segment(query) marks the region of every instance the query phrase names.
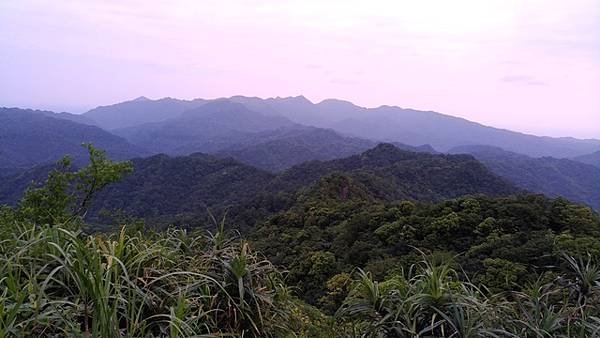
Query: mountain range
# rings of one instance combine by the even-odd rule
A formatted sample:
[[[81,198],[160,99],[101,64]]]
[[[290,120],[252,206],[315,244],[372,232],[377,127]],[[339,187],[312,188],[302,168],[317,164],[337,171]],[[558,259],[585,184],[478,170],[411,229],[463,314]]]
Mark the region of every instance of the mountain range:
[[[429,111],[421,111],[393,106],[383,106],[375,108],[364,108],[343,100],[329,99],[315,104],[302,96],[295,97],[262,99],[254,97],[235,96],[225,99],[207,100],[199,99],[188,101],[169,98],[157,100],[142,98],[110,106],[96,108],[84,114],[88,118],[98,121],[99,126],[109,129],[128,128],[117,133],[125,137],[132,135],[134,143],[143,146],[143,139],[136,139],[135,135],[156,133],[159,126],[150,127],[142,125],[151,122],[159,122],[168,129],[185,111],[194,109],[208,103],[223,101],[238,103],[256,114],[266,117],[283,117],[294,123],[321,128],[328,128],[345,135],[387,142],[398,142],[410,145],[419,145],[428,144],[440,151],[446,151],[454,147],[465,145],[489,145],[535,157],[544,156],[551,156],[559,158],[580,156],[590,154],[600,150],[600,140],[594,139],[583,140],[567,137],[556,138],[536,136],[487,126],[464,119]],[[211,108],[222,109],[218,104]],[[248,114],[243,110],[239,113]]]
[[[183,100],[168,98],[153,100],[143,97],[131,101],[95,108],[82,115],[12,108],[0,108],[0,177],[7,190],[17,190],[38,168],[52,162],[69,153],[78,165],[84,163],[86,153],[81,144],[89,142],[104,150],[114,159],[134,159],[135,166],[160,170],[156,163],[174,162],[190,169],[193,177],[195,166],[204,167],[207,156],[236,164],[239,171],[265,174],[271,187],[275,182],[296,187],[307,186],[316,179],[338,171],[353,172],[354,179],[366,180],[383,196],[433,201],[478,192],[486,192],[485,183],[495,187],[496,183],[477,181],[453,181],[453,175],[465,175],[481,163],[494,174],[517,187],[553,197],[560,196],[600,209],[599,140],[541,137],[490,127],[463,119],[428,111],[420,111],[389,106],[363,108],[346,101],[331,99],[314,104],[302,96],[262,99],[254,97],[235,96],[230,98]],[[356,159],[377,148],[381,142],[418,156],[396,168],[390,165],[385,171]],[[152,189],[152,194],[142,198],[143,204],[164,193]],[[156,182],[149,180],[155,188],[170,185],[177,186],[177,182]],[[460,160],[439,153],[472,154]],[[434,181],[439,185],[448,187],[445,191],[427,185]],[[480,186],[479,190],[463,189],[460,184]],[[205,183],[185,181],[181,184],[198,187]],[[226,205],[229,199],[220,195],[219,207]],[[223,172],[216,171],[215,176],[229,177],[230,170]],[[199,205],[191,204],[188,209],[175,210],[184,214]],[[437,166],[449,172],[445,176],[433,169]],[[420,172],[409,168],[430,168],[428,172]],[[11,200],[15,196],[5,193],[5,199]],[[179,178],[172,166],[168,171]],[[397,188],[399,179],[405,188]],[[139,199],[128,196],[130,203]]]
[[[230,98],[258,111],[284,116],[295,122],[319,127],[330,128],[349,135],[383,141],[399,142],[412,145],[429,144],[438,150],[445,151],[455,146],[484,144],[495,146],[533,156],[569,157],[587,154],[596,151],[600,148],[600,139],[582,140],[565,137],[561,138],[541,137],[486,126],[464,119],[429,111],[421,111],[393,106],[383,106],[375,108],[360,107],[346,101],[330,99],[314,104],[303,96],[284,98],[267,99],[251,98],[237,96]]]

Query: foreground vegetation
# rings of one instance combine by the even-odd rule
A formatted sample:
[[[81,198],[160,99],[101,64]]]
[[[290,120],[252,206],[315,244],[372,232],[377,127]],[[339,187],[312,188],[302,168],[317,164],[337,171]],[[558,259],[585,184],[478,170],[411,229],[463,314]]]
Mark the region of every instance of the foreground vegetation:
[[[501,244],[525,235],[525,228],[513,227],[522,231],[507,237],[509,219],[498,211],[506,206],[501,199],[460,201],[428,207],[404,203],[392,205],[378,204],[357,187],[348,186],[342,199],[330,195],[326,185],[304,193],[297,207],[278,215],[258,231],[259,236],[271,227],[270,247],[263,241],[247,242],[226,231],[224,222],[214,221],[215,231],[206,233],[171,228],[160,232],[150,231],[134,221],[108,233],[92,233],[84,220],[91,201],[97,192],[131,170],[130,164],[110,162],[102,152],[88,146],[91,164],[77,171],[70,170],[67,158],[49,176],[43,187],[29,189],[16,207],[3,207],[0,212],[0,337],[44,336],[55,337],[430,337],[600,337],[600,268],[598,264],[596,216],[568,204],[555,207],[553,224],[564,224],[560,235],[568,244],[552,254],[552,266],[532,268],[528,265],[497,257],[486,261],[490,250],[453,257],[450,251],[429,250],[427,243],[446,241],[469,247],[492,237]],[[313,232],[327,241],[333,233],[314,232],[329,225],[336,232],[338,244],[355,237],[355,242],[373,238],[381,248],[365,246],[361,257],[357,246],[338,247],[355,250],[342,260],[341,253],[305,239]],[[295,261],[287,272],[279,262],[293,257],[277,257],[278,244],[291,246],[307,264],[305,272]],[[407,221],[413,222],[413,232],[435,223],[436,228],[404,243],[402,252],[393,252],[391,243],[409,240]],[[370,214],[355,215],[360,210],[371,213],[377,226],[362,228],[359,221]],[[471,223],[481,234],[471,243],[465,240]],[[256,244],[277,262],[277,267],[251,248]],[[469,272],[483,263],[486,279]],[[368,208],[351,199],[355,194],[376,207]],[[521,223],[544,227],[534,216]],[[494,223],[489,220],[491,210],[498,210]],[[341,227],[335,219],[349,216]],[[381,218],[393,209],[392,220]],[[284,224],[295,227],[287,233]],[[296,217],[306,221],[290,223]],[[424,251],[410,245],[421,244]],[[280,254],[293,255],[284,249]],[[351,237],[347,230],[356,230]]]
[[[222,223],[214,234],[201,235],[173,229],[162,232],[143,232],[134,225],[111,234],[85,234],[82,220],[91,199],[100,188],[118,179],[131,168],[128,163],[114,163],[107,160],[103,153],[89,146],[91,165],[76,172],[69,171],[69,159],[62,161],[61,168],[53,171],[43,187],[28,190],[16,209],[4,207],[0,216],[0,290],[0,337],[14,336],[169,337],[211,336],[281,336],[292,329],[291,312],[295,307],[293,299],[282,281],[281,274],[268,262],[252,252],[247,242],[233,240],[226,235]]]

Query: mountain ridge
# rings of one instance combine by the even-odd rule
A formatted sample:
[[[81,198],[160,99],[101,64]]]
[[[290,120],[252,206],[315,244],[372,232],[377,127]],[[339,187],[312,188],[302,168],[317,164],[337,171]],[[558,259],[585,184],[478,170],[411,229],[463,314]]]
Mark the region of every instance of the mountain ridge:
[[[572,158],[573,160],[588,164],[593,165],[599,168],[600,168],[600,150],[593,153],[588,154],[579,156]]]
[[[80,145],[84,143],[91,143],[105,150],[113,158],[121,160],[147,154],[144,150],[129,143],[124,139],[108,132],[96,126],[75,122],[62,115],[46,111],[41,111],[13,108],[0,108],[0,161],[0,167],[11,167],[26,168],[36,165],[55,161],[67,154],[71,154],[76,162],[81,161],[85,162],[87,158],[87,151]]]
[[[457,146],[466,145],[484,144],[501,147],[535,157],[550,156],[561,158],[573,157],[587,154],[600,150],[600,139],[579,139],[572,137],[560,137],[540,136],[489,126],[463,118],[432,111],[425,111],[402,108],[397,106],[383,105],[373,108],[360,107],[349,101],[334,99],[327,99],[315,104],[303,96],[267,98],[249,97],[238,95],[232,97],[212,100],[194,99],[202,103],[225,99],[243,104],[249,109],[268,116],[280,115],[296,123],[323,128],[333,129],[345,135],[370,139],[380,142],[398,142],[410,145],[431,144],[434,148],[444,151]],[[148,104],[160,100],[143,101]]]
[[[450,153],[467,153],[472,155],[492,171],[502,177],[525,189],[552,197],[562,196],[574,202],[586,203],[596,210],[600,210],[600,168],[570,159],[558,159],[551,157],[543,157],[535,158],[502,149],[503,148],[478,145],[479,146],[463,146],[450,149]]]

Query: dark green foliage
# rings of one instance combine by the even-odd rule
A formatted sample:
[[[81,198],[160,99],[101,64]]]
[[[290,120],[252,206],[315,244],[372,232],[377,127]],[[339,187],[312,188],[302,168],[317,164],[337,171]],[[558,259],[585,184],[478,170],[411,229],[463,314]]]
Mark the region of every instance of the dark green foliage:
[[[337,336],[351,337],[495,337],[597,337],[600,333],[600,290],[597,286],[593,292],[593,300],[588,304],[580,287],[579,276],[572,273],[580,271],[590,276],[589,280],[600,284],[599,265],[589,262],[577,261],[568,255],[564,259],[570,263],[569,269],[557,279],[547,282],[537,280],[523,287],[523,291],[513,291],[503,294],[490,293],[485,289],[460,279],[461,273],[447,262],[422,261],[408,270],[393,274],[380,283],[369,273],[359,270],[346,299],[335,315],[338,325]]]
[[[440,155],[424,153],[417,153],[401,150],[390,144],[381,144],[361,154],[342,159],[323,162],[315,161],[307,162],[291,168],[278,176],[279,186],[283,188],[307,186],[313,183],[319,178],[335,172],[344,172],[365,185],[377,197],[389,200],[402,199],[410,199],[434,201],[475,193],[486,193],[492,195],[505,195],[519,191],[509,184],[491,173],[471,156],[463,155]]]
[[[16,212],[19,217],[30,221],[36,224],[61,224],[70,220],[74,217],[84,217],[87,212],[93,197],[107,185],[120,179],[125,174],[131,170],[131,164],[127,162],[114,163],[107,158],[105,153],[89,144],[85,146],[89,154],[89,165],[76,171],[72,171],[70,157],[66,157],[57,163],[58,168],[51,171],[42,187],[29,187],[18,204]]]
[[[383,144],[361,154],[333,161],[312,161],[290,168],[277,176],[238,162],[232,159],[221,159],[202,154],[179,157],[160,155],[132,161],[135,170],[121,181],[102,192],[91,208],[90,219],[93,223],[106,223],[107,218],[99,217],[103,208],[111,213],[119,211],[128,215],[146,219],[149,224],[162,226],[174,223],[179,225],[194,226],[206,224],[208,208],[218,215],[229,209],[230,220],[241,230],[248,230],[271,214],[287,208],[294,202],[296,192],[310,185],[322,177],[335,173],[342,173],[354,182],[359,182],[365,192],[380,199],[392,200],[401,198],[430,201],[435,201],[475,193],[487,193],[491,195],[504,195],[516,192],[515,188],[492,174],[470,156],[437,155],[404,151],[389,144]],[[10,179],[3,179],[6,183],[0,189],[0,202],[13,203],[18,195],[32,179],[38,180],[43,172],[29,171],[33,176],[23,175]]]
[[[274,216],[254,232],[253,237],[257,245],[275,263],[290,269],[290,281],[300,286],[305,299],[316,305],[325,294],[328,280],[337,274],[351,271],[355,266],[367,269],[380,278],[415,261],[414,247],[432,253],[447,253],[451,256],[459,254],[456,259],[475,282],[487,284],[493,291],[511,290],[543,272],[558,270],[561,251],[580,257],[587,250],[597,250],[600,240],[600,217],[588,208],[559,199],[552,200],[539,195],[521,195],[510,197],[496,198],[480,195],[449,200],[435,204],[404,201],[387,202],[378,198],[361,183],[345,176],[334,176],[323,179],[299,197],[293,207]],[[322,274],[315,278],[304,278],[315,271],[314,254],[327,255],[328,269],[319,271],[329,271],[328,277]]]
[[[146,219],[149,224],[165,225],[174,222],[185,226],[206,224],[209,208],[217,215],[223,214],[226,209],[255,197],[257,191],[262,191],[272,178],[271,174],[240,163],[231,159],[219,159],[205,154],[195,154],[185,157],[169,157],[165,155],[158,155],[143,159],[132,160],[134,170],[132,174],[103,191],[92,206],[92,215],[98,215],[102,209],[120,211],[132,216]]]

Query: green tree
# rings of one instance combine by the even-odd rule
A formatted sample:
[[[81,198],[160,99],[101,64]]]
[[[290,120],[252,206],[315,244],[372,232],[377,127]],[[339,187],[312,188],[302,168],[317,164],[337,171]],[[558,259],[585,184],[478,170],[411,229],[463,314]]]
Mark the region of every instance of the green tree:
[[[18,204],[16,212],[19,218],[31,221],[37,224],[62,224],[77,218],[83,219],[95,194],[110,183],[117,181],[124,175],[132,170],[131,162],[113,162],[107,157],[105,152],[94,147],[90,144],[82,144],[88,149],[90,164],[74,172],[71,158],[67,156],[57,162],[56,168],[51,171],[43,185],[36,188],[33,183],[25,193],[23,198]]]

